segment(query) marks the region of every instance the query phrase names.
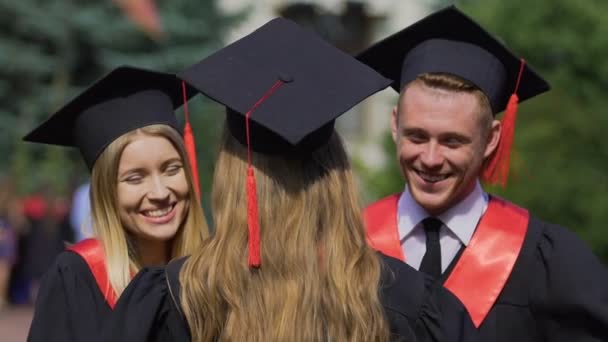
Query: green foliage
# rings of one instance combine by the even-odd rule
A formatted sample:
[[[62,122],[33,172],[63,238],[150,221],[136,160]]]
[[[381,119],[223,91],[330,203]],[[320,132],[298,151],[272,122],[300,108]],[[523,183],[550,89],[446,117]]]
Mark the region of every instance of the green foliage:
[[[608,2],[599,0],[580,1],[554,0],[536,0],[532,6],[528,0],[469,0],[457,2],[460,8],[502,39],[514,51],[521,55],[553,85],[550,92],[521,104],[518,117],[515,147],[512,158],[511,179],[506,189],[495,188],[489,190],[528,208],[536,215],[548,221],[567,226],[588,242],[601,258],[608,261],[608,232],[604,227],[608,220],[608,145],[604,139],[608,125],[608,99],[604,93],[608,86],[608,26],[602,24],[608,13]],[[396,167],[393,163],[381,171],[364,173],[369,188],[373,190],[378,178],[392,178],[396,180],[383,180],[383,184],[396,184],[395,188],[387,190],[380,185],[375,192],[375,199],[387,193],[400,191],[403,183],[399,175],[386,169]],[[394,159],[394,147],[385,152]],[[454,1],[441,1],[445,5]]]
[[[396,149],[391,134],[387,132],[382,139],[382,146],[383,150],[386,155],[386,164],[379,169],[372,169],[367,166],[364,161],[356,158],[353,161],[353,165],[361,179],[363,185],[361,189],[364,202],[368,203],[378,199],[403,190],[404,183],[396,157]]]
[[[29,192],[47,183],[60,192],[86,176],[86,169],[78,154],[68,149],[21,143],[21,137],[83,89],[114,67],[125,64],[171,72],[175,72],[210,54],[222,45],[222,36],[225,28],[240,18],[223,16],[219,13],[214,1],[178,0],[156,1],[164,32],[162,39],[153,40],[128,19],[112,0],[53,1],[31,0],[0,0],[0,152],[4,157],[5,163],[0,164],[0,172],[10,172],[16,176],[22,192]],[[211,163],[204,163],[212,158],[219,129],[218,107],[197,99],[190,106],[192,126],[196,135],[202,185],[205,194],[210,187]]]

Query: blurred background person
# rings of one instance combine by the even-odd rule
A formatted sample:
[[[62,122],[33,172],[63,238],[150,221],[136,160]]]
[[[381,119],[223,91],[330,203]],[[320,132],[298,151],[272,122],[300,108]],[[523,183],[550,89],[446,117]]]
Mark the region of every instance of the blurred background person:
[[[72,231],[68,219],[68,204],[65,198],[53,191],[47,184],[35,193],[23,199],[23,207],[27,226],[27,230],[23,237],[22,250],[22,262],[20,275],[26,282],[28,290],[28,303],[34,303],[42,277],[52,264],[56,256],[65,249],[65,243],[73,240]]]
[[[24,222],[20,205],[16,195],[14,185],[9,176],[2,176],[0,179],[0,312],[10,303],[10,293],[9,293],[12,269],[17,257],[17,240],[21,230],[24,226]]]
[[[79,185],[73,193],[70,212],[70,223],[74,236],[74,242],[78,242],[90,237],[93,235],[91,218],[90,197],[90,182],[88,179],[86,182]]]

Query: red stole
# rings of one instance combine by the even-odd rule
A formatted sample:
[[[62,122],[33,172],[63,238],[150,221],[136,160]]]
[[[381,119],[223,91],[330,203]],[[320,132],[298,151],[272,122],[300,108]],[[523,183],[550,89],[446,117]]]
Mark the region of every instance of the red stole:
[[[100,291],[101,291],[109,306],[113,309],[117,300],[116,294],[111,286],[109,281],[105,263],[105,256],[103,247],[97,239],[90,238],[68,247],[67,249],[80,255],[85,260],[95,279]]]
[[[404,261],[405,259],[399,237],[397,218],[398,202],[400,194],[394,194],[369,205],[363,212],[363,216],[366,228],[368,244],[373,248],[388,256]]]
[[[505,285],[521,250],[527,230],[529,218],[528,211],[502,199],[491,197],[488,206],[477,227],[468,246],[464,250],[444,285],[448,289],[459,298],[467,309],[475,326],[479,327],[493,306]],[[364,212],[364,218],[367,229],[368,241],[371,247],[389,256],[405,261],[398,234],[397,211],[397,205],[400,194],[396,194],[380,200],[367,207]]]

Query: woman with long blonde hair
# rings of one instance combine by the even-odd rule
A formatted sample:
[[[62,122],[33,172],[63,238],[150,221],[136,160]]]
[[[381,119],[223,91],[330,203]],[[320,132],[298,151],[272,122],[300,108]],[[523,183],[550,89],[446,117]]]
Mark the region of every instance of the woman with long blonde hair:
[[[251,163],[255,168],[262,257],[260,268],[251,270],[247,265],[248,219],[246,210],[237,210],[247,206],[246,182],[247,166],[247,150],[228,132],[223,139],[215,171],[213,197],[213,208],[217,233],[209,243],[186,262],[179,275],[182,291],[182,307],[195,341],[210,341],[218,335],[226,340],[285,341],[320,341],[329,338],[340,341],[353,340],[369,341],[388,339],[388,330],[378,292],[381,269],[380,257],[366,245],[356,192],[350,168],[339,137],[334,133],[327,142],[311,153],[290,159],[253,152]]]
[[[136,273],[143,267],[165,264],[174,258],[190,254],[198,248],[208,233],[183,139],[178,130],[173,110],[183,102],[180,96],[180,81],[174,75],[127,67],[119,67],[85,91],[27,136],[25,140],[34,142],[78,147],[91,172],[91,200],[92,226],[95,236],[70,247],[59,255],[42,282],[28,341],[86,341],[99,337],[104,322],[111,313],[116,301]]]
[[[377,253],[367,246],[357,193],[348,159],[333,123],[337,117],[370,95],[388,86],[389,82],[377,73],[288,20],[276,19],[178,75],[201,92],[227,107],[226,124],[215,167],[212,199],[215,233],[193,256],[172,262],[165,268],[147,268],[131,283],[121,298],[105,332],[106,341],[338,341],[440,340],[459,341],[470,322],[463,308],[449,293],[402,262]],[[444,312],[455,322],[444,326],[442,320]]]

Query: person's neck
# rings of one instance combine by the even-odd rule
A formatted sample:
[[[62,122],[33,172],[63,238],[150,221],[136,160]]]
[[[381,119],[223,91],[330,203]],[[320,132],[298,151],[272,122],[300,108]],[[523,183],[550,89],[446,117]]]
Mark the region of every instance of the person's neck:
[[[163,241],[154,241],[139,239],[136,243],[138,256],[142,267],[155,266],[165,265],[169,261],[170,251],[169,242]]]

